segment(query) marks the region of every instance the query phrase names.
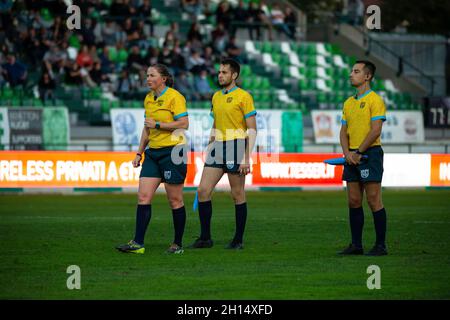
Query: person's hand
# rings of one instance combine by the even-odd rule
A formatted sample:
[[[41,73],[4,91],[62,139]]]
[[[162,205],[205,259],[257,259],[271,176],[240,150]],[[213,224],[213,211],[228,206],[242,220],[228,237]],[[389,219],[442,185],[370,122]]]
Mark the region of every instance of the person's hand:
[[[156,126],[156,121],[154,119],[148,118],[149,119],[145,119],[144,124],[145,127],[149,129],[154,129]]]
[[[137,154],[136,155],[133,161],[132,162],[133,167],[136,168],[140,166],[140,163],[142,159],[142,156]]]
[[[358,153],[351,151],[353,152],[349,152],[346,154],[345,155],[346,162],[351,165],[358,165],[361,159],[361,155],[357,154]]]
[[[244,161],[244,162],[240,164],[239,169],[239,174],[241,175],[245,175],[249,174],[251,170],[250,167],[249,161]]]

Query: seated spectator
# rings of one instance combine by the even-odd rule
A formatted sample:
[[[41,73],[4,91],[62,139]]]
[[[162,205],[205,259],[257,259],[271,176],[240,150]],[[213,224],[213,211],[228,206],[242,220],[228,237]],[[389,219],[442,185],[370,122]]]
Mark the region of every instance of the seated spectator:
[[[292,38],[292,35],[289,28],[288,27],[285,23],[284,19],[285,19],[284,13],[283,12],[278,4],[274,4],[271,11],[271,22],[276,28],[284,33],[290,38]]]
[[[188,32],[187,36],[187,40],[193,42],[197,41],[201,43],[202,43],[203,36],[202,35],[200,31],[200,24],[197,22],[193,22]]]
[[[92,66],[94,61],[89,52],[88,46],[87,45],[83,45],[76,59],[77,64],[81,67],[83,67],[88,68]]]
[[[108,79],[107,75],[103,74],[101,67],[101,63],[99,61],[95,61],[93,66],[91,70],[89,72],[90,77],[94,83],[98,86],[100,86],[103,82],[107,82],[109,80]]]
[[[197,19],[197,18],[201,13],[202,15],[202,9],[203,11],[202,5],[200,0],[181,0],[181,6],[184,11],[190,15],[192,19]]]
[[[104,46],[100,55],[99,54],[99,59],[101,66],[102,73],[107,74],[114,72],[114,63],[110,60],[109,55],[109,50],[107,46]]]
[[[205,70],[206,68],[208,74],[213,75],[217,74],[216,73],[215,67],[214,65],[216,61],[216,57],[214,56],[212,47],[210,46],[206,46],[204,49],[203,56],[202,56],[205,62],[204,61]]]
[[[164,64],[169,67],[171,67],[173,63],[173,55],[171,50],[167,47],[163,47],[162,51],[159,54],[158,59],[158,63]]]
[[[57,69],[59,65],[64,65],[67,58],[68,58],[67,53],[66,53],[60,49],[57,45],[53,44],[48,51],[44,54],[43,59],[44,63],[49,71],[52,70]]]
[[[185,96],[186,100],[190,101],[194,101],[199,100],[199,96],[195,91],[194,87],[190,79],[185,71],[181,71],[178,75],[177,79],[174,83],[175,89],[177,90]]]
[[[175,77],[176,76],[181,72],[186,70],[186,62],[184,57],[182,54],[182,50],[180,46],[180,42],[178,39],[172,51],[173,58],[173,62],[172,66]]]
[[[39,96],[41,100],[44,104],[48,101],[50,100],[54,105],[55,103],[55,96],[54,91],[56,87],[56,84],[54,80],[48,72],[44,71],[39,81],[38,86]]]
[[[132,95],[132,93],[134,89],[134,85],[132,80],[127,70],[123,69],[118,80],[117,85],[115,92],[117,92],[120,98],[129,99]]]
[[[78,86],[83,84],[83,81],[80,70],[80,66],[74,61],[70,60],[68,60],[65,67],[65,83],[69,85]]]
[[[129,17],[125,19],[123,27],[123,30],[126,34],[127,38],[126,38],[129,45],[130,46],[134,46],[132,45],[138,44],[139,40],[140,40],[140,36],[132,22],[131,17],[130,19]]]
[[[159,53],[159,49],[156,47],[150,47],[147,51],[147,53],[144,59],[146,65],[149,66],[158,63]]]
[[[127,66],[131,72],[137,72],[144,68],[145,63],[143,58],[142,57],[138,46],[136,45],[132,47],[131,52],[128,56],[127,61]]]
[[[177,40],[172,31],[168,30],[166,33],[165,38],[163,45],[164,46],[169,47],[167,48],[172,49],[174,46],[176,40]]]
[[[244,62],[241,56],[242,50],[237,46],[235,37],[231,37],[228,42],[225,48],[225,50],[228,56],[229,57],[236,60],[240,63],[242,63]]]
[[[101,38],[103,42],[106,46],[114,46],[116,42],[117,40],[118,42],[117,36],[117,32],[118,32],[116,23],[110,19],[106,19],[104,24],[102,25],[101,32]]]
[[[212,31],[211,37],[212,39],[212,45],[215,52],[219,53],[219,54],[224,51],[228,34],[227,33],[224,28],[224,26],[222,23],[218,23],[216,28]]]
[[[2,65],[2,74],[4,78],[9,84],[11,87],[15,87],[19,85],[25,86],[28,74],[27,71],[27,67],[23,64],[16,60],[15,54],[8,54],[7,58],[7,62]]]
[[[188,71],[192,72],[194,75],[199,73],[205,66],[205,61],[201,56],[199,51],[195,50],[193,50],[193,51],[187,62],[187,67]]]
[[[258,5],[256,11],[257,16],[256,21],[258,24],[263,26],[267,28],[269,41],[273,41],[272,32],[272,24],[269,15],[268,9],[263,0],[261,0]]]
[[[207,100],[211,99],[213,90],[211,88],[207,78],[207,71],[203,68],[198,75],[194,77],[194,87],[195,91],[199,94],[201,100]]]

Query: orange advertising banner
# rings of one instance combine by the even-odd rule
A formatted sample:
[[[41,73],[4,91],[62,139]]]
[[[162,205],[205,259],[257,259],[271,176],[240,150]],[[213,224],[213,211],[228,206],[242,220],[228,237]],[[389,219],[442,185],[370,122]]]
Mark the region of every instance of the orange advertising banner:
[[[431,177],[430,186],[450,186],[450,154],[431,154]]]
[[[0,188],[137,188],[141,168],[133,168],[131,162],[135,155],[133,152],[106,152],[52,151],[0,151]],[[257,187],[342,186],[342,166],[334,166],[323,163],[325,159],[340,156],[336,154],[298,154],[290,153],[272,154],[260,153],[254,155],[252,159],[252,173],[246,177],[246,184]],[[185,183],[187,187],[197,186],[200,180],[204,164],[204,153],[192,152],[188,158],[188,171]]]

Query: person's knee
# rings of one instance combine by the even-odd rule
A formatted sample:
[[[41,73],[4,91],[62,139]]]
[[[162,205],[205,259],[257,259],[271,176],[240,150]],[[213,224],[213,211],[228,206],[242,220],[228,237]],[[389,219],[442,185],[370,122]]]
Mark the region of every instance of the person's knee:
[[[349,195],[348,200],[348,204],[350,208],[358,208],[362,206],[362,200],[360,196],[358,195]]]
[[[184,205],[183,199],[181,195],[176,195],[178,196],[171,196],[169,199],[169,204],[172,210],[173,209],[177,209],[183,207]]]
[[[198,191],[198,197],[199,201],[208,201],[211,199],[212,191],[211,189],[201,185],[198,188],[197,193]]]
[[[367,194],[367,202],[372,211],[374,212],[379,210],[382,209],[383,205],[382,204],[381,197],[379,196],[380,195],[376,193],[374,194]]]
[[[142,191],[139,191],[138,194],[138,203],[141,204],[150,204],[151,202],[151,193]]]
[[[243,188],[235,188],[237,189],[232,189],[231,192],[232,197],[235,203],[241,203],[245,202],[245,192]]]

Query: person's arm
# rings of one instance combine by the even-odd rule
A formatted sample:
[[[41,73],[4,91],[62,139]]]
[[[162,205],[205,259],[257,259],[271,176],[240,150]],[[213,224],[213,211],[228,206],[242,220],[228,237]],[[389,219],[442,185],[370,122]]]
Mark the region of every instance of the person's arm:
[[[372,120],[371,123],[371,128],[369,132],[361,144],[358,149],[361,153],[365,152],[377,139],[381,134],[382,128],[383,120]]]
[[[250,173],[250,160],[252,152],[256,142],[257,131],[256,116],[250,116],[245,119],[247,128],[248,137],[246,138],[247,142],[245,151],[245,155],[243,163],[241,164],[239,168],[239,172],[241,175],[245,175],[249,173]]]
[[[184,116],[174,121],[166,123],[162,122],[159,123],[160,127],[159,130],[169,131],[173,131],[181,129],[185,129],[187,130],[189,126],[189,120],[187,116]],[[156,121],[153,119],[149,118],[145,120],[145,127],[149,129],[155,129],[156,127]]]
[[[139,167],[140,163],[141,159],[142,161],[142,156],[149,141],[149,129],[145,127],[144,127],[141,134],[141,137],[139,146],[138,151],[133,161],[132,162],[134,168]]]
[[[340,131],[340,142],[346,161],[350,164],[355,165],[358,163],[353,159],[354,153],[350,152],[349,147],[349,139],[347,131],[347,125],[344,123],[342,123]]]

